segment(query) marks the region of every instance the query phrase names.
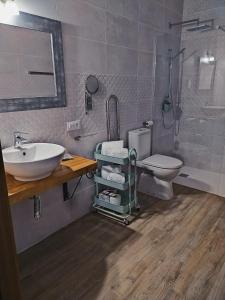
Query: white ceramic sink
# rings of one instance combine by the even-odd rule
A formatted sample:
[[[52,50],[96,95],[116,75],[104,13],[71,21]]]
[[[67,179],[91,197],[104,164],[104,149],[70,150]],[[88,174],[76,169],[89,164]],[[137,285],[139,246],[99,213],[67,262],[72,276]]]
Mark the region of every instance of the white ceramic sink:
[[[7,148],[3,150],[3,158],[6,172],[14,176],[16,180],[23,181],[33,181],[45,178],[49,176],[55,169],[59,164],[63,156],[65,151],[64,147],[55,144],[45,143],[32,143],[24,145],[18,149],[13,147]]]

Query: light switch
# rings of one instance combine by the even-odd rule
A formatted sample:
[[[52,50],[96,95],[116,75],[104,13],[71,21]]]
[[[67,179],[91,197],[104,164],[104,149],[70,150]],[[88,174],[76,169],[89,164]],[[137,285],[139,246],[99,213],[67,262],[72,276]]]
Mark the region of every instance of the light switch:
[[[80,120],[74,120],[76,121],[67,122],[67,132],[71,131],[80,130],[81,126],[81,124]]]

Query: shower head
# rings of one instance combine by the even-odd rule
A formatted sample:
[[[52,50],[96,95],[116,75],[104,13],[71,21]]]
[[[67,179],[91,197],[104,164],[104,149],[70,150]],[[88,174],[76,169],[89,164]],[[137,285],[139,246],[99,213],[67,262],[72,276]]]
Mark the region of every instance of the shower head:
[[[187,31],[192,32],[204,32],[209,31],[214,29],[214,19],[207,19],[209,20],[204,20],[200,22],[195,26],[189,27],[188,26]]]
[[[206,24],[200,24],[202,25],[198,25],[187,29],[187,31],[192,32],[203,31],[212,29],[211,28],[211,26]]]

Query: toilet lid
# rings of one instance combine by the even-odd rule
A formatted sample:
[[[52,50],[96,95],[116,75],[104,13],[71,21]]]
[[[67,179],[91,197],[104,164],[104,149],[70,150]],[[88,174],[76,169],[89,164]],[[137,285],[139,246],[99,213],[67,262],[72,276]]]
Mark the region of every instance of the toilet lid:
[[[165,169],[175,169],[180,168],[183,164],[183,162],[181,160],[171,157],[163,155],[156,154],[147,158],[142,161],[143,163],[144,164],[160,168]]]

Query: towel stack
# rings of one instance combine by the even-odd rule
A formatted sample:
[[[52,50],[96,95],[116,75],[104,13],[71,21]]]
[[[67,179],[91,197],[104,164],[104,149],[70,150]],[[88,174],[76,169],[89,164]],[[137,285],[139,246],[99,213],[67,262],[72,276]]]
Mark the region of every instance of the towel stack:
[[[124,184],[125,182],[125,174],[122,172],[121,167],[122,166],[117,166],[105,165],[106,166],[102,166],[101,173],[102,178],[108,180],[113,181],[117,183]]]
[[[112,156],[113,157],[124,158],[128,157],[128,149],[126,148],[124,148],[124,141],[122,140],[119,141],[105,142],[102,143],[102,149],[101,154],[104,155]]]

